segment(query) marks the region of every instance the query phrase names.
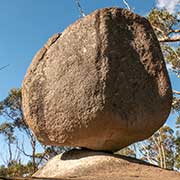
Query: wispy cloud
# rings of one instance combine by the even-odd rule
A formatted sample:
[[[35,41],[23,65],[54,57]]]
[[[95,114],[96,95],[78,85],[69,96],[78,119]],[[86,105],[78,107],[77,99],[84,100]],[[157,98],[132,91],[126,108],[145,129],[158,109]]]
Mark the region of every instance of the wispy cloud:
[[[164,8],[169,12],[171,13],[175,13],[177,10],[179,6],[180,8],[180,0],[156,0],[156,6],[161,9]]]

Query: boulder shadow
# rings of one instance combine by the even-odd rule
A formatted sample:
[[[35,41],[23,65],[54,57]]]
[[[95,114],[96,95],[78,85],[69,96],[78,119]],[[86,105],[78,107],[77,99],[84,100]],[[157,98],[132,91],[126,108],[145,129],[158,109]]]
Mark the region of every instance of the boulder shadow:
[[[113,157],[115,158],[124,160],[130,162],[128,163],[133,163],[145,165],[149,166],[158,167],[158,166],[151,164],[142,160],[127,156],[116,154],[111,153],[113,152],[103,151],[99,151],[91,150],[84,148],[82,149],[73,149],[63,153],[64,154],[62,154],[60,159],[64,161],[72,160],[76,160],[91,156],[102,156]]]

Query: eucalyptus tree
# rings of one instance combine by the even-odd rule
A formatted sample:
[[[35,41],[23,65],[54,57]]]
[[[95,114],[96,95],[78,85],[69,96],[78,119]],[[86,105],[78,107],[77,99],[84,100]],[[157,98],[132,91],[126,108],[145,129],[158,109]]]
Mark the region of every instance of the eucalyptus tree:
[[[174,88],[173,95],[172,112],[176,112],[178,115],[176,122],[176,127],[174,130],[166,125],[161,128],[151,137],[147,140],[142,143],[137,144],[141,153],[142,158],[151,163],[156,164],[163,168],[174,169],[180,169],[180,134],[179,130],[180,120],[180,92]],[[163,9],[164,10],[153,9],[147,17],[151,24],[156,34],[161,45],[162,50],[167,65],[170,71],[174,73],[180,79],[180,18],[179,20],[180,11],[175,14],[170,14],[167,10]]]

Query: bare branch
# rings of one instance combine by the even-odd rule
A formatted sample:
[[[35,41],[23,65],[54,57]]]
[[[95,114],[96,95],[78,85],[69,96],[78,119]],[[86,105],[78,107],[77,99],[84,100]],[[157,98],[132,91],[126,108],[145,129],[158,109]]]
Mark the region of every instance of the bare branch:
[[[170,35],[172,33],[180,33],[180,29],[173,29],[169,31],[168,35]]]
[[[179,42],[180,41],[180,37],[174,37],[170,38],[169,37],[165,38],[159,39],[159,42]]]
[[[18,141],[16,141],[16,145],[15,156],[14,154],[15,158],[14,158],[17,163],[20,159],[21,152],[17,150],[19,149],[17,148],[18,146]]]
[[[2,70],[9,66],[11,64],[8,64],[0,68],[0,70]]]
[[[131,9],[127,1],[125,0],[123,0],[123,3],[126,5],[127,9],[131,11]]]
[[[76,5],[80,13],[81,17],[84,17],[85,15],[84,11],[80,3],[80,0],[75,0]]]
[[[180,29],[173,30],[173,29],[168,32],[168,34],[165,34],[164,31],[159,28],[155,26],[152,26],[154,30],[155,30],[161,33],[164,37],[159,39],[159,42],[176,42],[180,41],[180,36],[176,37],[170,37],[167,35],[170,35],[172,33],[180,33]]]
[[[165,35],[164,31],[159,28],[155,26],[152,26],[154,30],[158,31],[159,32],[163,35],[163,38],[167,38],[167,35]]]
[[[150,157],[150,152],[145,146],[143,143],[143,142],[139,143],[138,144],[140,148],[139,147],[139,152],[145,157],[146,157],[149,163],[156,165],[158,164],[158,161],[154,158],[151,156]],[[146,152],[143,152],[144,151]]]
[[[177,30],[172,30],[173,33],[180,33],[180,29],[175,29]]]
[[[180,91],[173,90],[173,94],[175,94],[180,95]]]
[[[15,120],[5,109],[3,112],[7,117],[13,121],[15,121]]]
[[[25,152],[23,144],[22,145],[22,150],[17,144],[17,147],[16,148],[26,156],[32,158],[32,155],[30,155]]]

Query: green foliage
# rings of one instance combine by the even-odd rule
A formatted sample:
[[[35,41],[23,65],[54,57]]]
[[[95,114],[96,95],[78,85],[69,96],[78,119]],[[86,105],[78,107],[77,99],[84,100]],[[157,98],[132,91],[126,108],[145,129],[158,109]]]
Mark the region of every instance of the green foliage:
[[[165,60],[166,58],[167,63],[171,65],[172,71],[176,74],[179,79],[180,77],[180,47],[176,48],[174,48],[167,44],[164,44],[161,46],[164,54]]]
[[[180,112],[180,99],[178,97],[174,96],[173,99],[172,108],[172,112]]]
[[[172,71],[175,72],[178,77],[180,77],[180,48],[179,46],[175,48],[175,46],[172,46],[172,44],[167,43],[169,39],[169,42],[172,42],[170,41],[171,39],[178,40],[173,42],[180,42],[180,38],[172,38],[177,36],[180,37],[180,18],[179,20],[177,15],[174,15],[170,14],[165,10],[161,10],[153,9],[147,17],[155,31],[158,37],[162,42],[161,46],[166,62],[170,64],[172,68]],[[163,40],[165,40],[164,42],[163,44]]]
[[[19,162],[14,161],[10,166],[6,167],[4,166],[0,166],[0,176],[9,177],[18,177],[31,176],[33,171],[33,164],[30,162],[29,162],[25,165],[24,165]]]
[[[175,161],[175,167],[178,169],[180,169],[180,134],[179,134],[176,139],[175,141],[176,149],[175,149],[177,153],[176,152]]]
[[[1,102],[0,103],[0,115],[4,116],[5,119],[13,122],[14,126],[20,129],[26,129],[28,128],[26,123],[24,119],[22,108],[22,104],[21,89],[17,89],[13,88],[15,89],[11,89],[7,98],[6,98]]]
[[[179,21],[177,16],[170,14],[168,11],[164,10],[159,10],[155,8],[149,13],[149,14],[147,18],[148,18],[148,19],[151,23],[151,24],[155,30],[157,34],[158,37],[161,38],[167,37],[169,34],[173,33],[174,29],[172,28],[177,25],[178,25]]]
[[[6,122],[1,124],[0,125],[0,134],[3,134],[10,143],[13,143],[15,140],[14,131],[14,127],[12,123],[8,123]]]
[[[130,145],[130,146],[124,148],[116,152],[115,154],[118,154],[131,157],[135,158],[136,156],[136,149],[134,145]]]
[[[21,167],[19,163],[14,164],[13,162],[17,162],[15,157],[13,157],[12,146],[13,143],[16,143],[16,148],[19,148],[16,150],[19,150],[19,154],[22,153],[29,158],[30,158],[34,168],[33,173],[37,168],[35,153],[36,155],[36,149],[37,141],[29,128],[26,123],[23,114],[22,108],[22,104],[21,89],[12,89],[9,93],[9,95],[4,100],[0,102],[0,115],[4,118],[3,123],[0,124],[0,133],[4,136],[6,140],[8,145],[8,149],[9,159],[7,163],[8,167],[8,169],[20,168],[24,168],[23,165]],[[18,138],[15,138],[17,132],[21,132],[28,137],[30,142],[29,143],[31,146],[32,150],[32,154],[27,154],[24,149],[23,145],[22,143],[22,147],[18,147],[20,143]]]
[[[175,163],[175,167],[178,169],[180,169],[180,115],[179,115],[176,122],[176,129],[177,129],[176,133],[176,137],[175,141],[176,149],[175,149],[177,153],[176,154],[175,160],[176,159]]]
[[[9,93],[8,97],[4,99],[4,100],[0,102],[0,117],[4,117],[4,121],[0,125],[0,134],[4,136],[8,146],[8,150],[9,158],[7,161],[7,167],[2,167],[0,171],[1,174],[5,173],[10,175],[11,176],[16,176],[28,173],[28,174],[32,174],[36,171],[38,167],[43,165],[47,160],[60,153],[69,149],[69,148],[64,147],[44,146],[42,145],[38,142],[28,126],[25,121],[22,110],[22,104],[21,89],[12,89]],[[20,141],[16,135],[16,133],[20,133],[18,132],[24,133],[22,134],[26,135],[29,140],[29,144],[31,145],[32,152],[33,153],[29,154],[25,151],[23,142],[20,143]],[[13,158],[12,146],[15,142],[16,144],[16,150],[19,150],[19,155],[20,153],[30,159],[30,162],[26,165],[21,164],[21,159],[17,160],[14,156]],[[39,145],[43,148],[43,152],[37,153],[37,145]],[[21,147],[18,145],[22,143]]]
[[[177,117],[176,124],[176,129],[173,131],[169,126],[165,126],[160,129],[151,137],[147,140],[142,143],[139,147],[139,151],[140,151],[143,159],[154,164],[156,164],[163,168],[174,169],[180,169],[180,130],[179,132],[180,124],[180,116]],[[180,44],[180,20],[178,16],[170,14],[165,10],[153,9],[149,14],[147,18],[150,22],[158,38],[161,43],[162,52],[163,52],[166,63],[171,67],[171,71],[175,73],[179,79],[180,77],[180,46],[177,44]],[[172,112],[176,112],[180,113],[180,97],[179,99],[180,92],[174,90],[174,94],[172,106]]]
[[[163,168],[172,169],[175,167],[175,158],[177,154],[177,153],[175,150],[176,146],[175,141],[176,141],[176,137],[174,135],[174,131],[168,126],[163,126],[163,127],[159,129],[156,133],[144,142],[142,148],[141,146],[140,151],[142,154],[142,159],[158,165]]]
[[[179,115],[176,122],[176,127],[179,131],[180,127],[180,115]]]

